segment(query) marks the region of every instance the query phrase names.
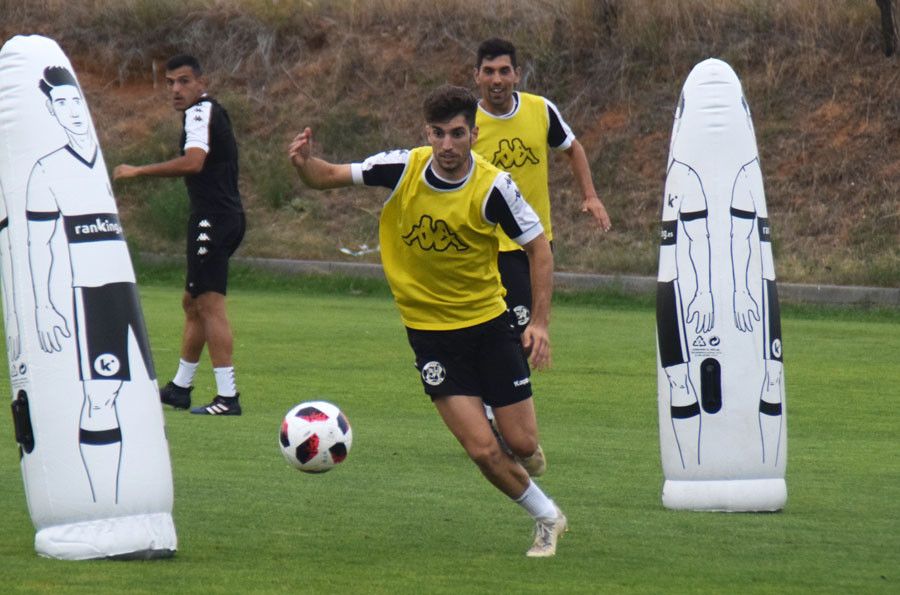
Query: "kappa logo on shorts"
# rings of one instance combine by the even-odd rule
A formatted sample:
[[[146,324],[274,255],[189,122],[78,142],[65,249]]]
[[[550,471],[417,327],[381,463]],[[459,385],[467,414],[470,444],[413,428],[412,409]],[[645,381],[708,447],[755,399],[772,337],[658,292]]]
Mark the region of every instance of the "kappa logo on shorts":
[[[93,366],[96,373],[107,378],[114,375],[120,370],[120,364],[119,359],[114,355],[109,353],[105,353],[98,356],[94,361]]]
[[[428,385],[437,386],[441,384],[446,377],[446,371],[442,364],[437,361],[430,361],[423,366],[421,374],[423,379]]]
[[[780,358],[782,354],[782,345],[780,339],[776,339],[772,341],[771,348],[773,356],[777,358]]]
[[[511,310],[516,317],[518,326],[526,326],[530,321],[530,310],[526,307],[522,305],[518,305]]]
[[[525,386],[530,384],[530,378],[526,377],[521,379],[515,380],[513,382],[513,386],[519,388],[517,387]]]

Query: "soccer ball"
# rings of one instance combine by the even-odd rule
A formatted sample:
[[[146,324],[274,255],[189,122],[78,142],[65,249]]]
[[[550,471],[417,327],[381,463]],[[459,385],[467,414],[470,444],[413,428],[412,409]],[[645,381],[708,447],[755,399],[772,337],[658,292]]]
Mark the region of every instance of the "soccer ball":
[[[352,430],[347,418],[336,405],[325,401],[310,401],[298,404],[287,413],[282,421],[279,440],[283,455],[290,464],[302,471],[312,473],[324,473],[345,460],[352,444]]]

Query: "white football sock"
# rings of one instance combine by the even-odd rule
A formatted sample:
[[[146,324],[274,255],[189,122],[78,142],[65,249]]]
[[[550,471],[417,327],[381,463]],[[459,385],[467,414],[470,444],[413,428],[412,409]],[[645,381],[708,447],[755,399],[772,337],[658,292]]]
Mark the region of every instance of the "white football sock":
[[[557,510],[553,501],[548,497],[544,493],[533,481],[529,480],[529,485],[520,497],[514,500],[522,507],[535,519],[550,519],[557,517]]]
[[[173,380],[173,383],[178,386],[184,388],[190,388],[193,384],[193,380],[197,369],[199,365],[199,361],[194,363],[188,362],[180,358],[178,370]]]
[[[217,388],[217,392],[218,396],[227,397],[233,397],[237,396],[237,392],[234,374],[234,369],[233,365],[228,367],[214,368],[214,372]]]

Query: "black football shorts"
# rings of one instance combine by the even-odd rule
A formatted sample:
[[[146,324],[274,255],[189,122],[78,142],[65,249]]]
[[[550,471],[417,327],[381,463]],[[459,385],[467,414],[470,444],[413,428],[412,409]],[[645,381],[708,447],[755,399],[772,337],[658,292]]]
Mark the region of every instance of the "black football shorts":
[[[425,392],[433,399],[442,396],[461,395],[481,397],[485,403],[493,407],[500,407],[513,404],[531,397],[530,371],[518,333],[506,312],[499,317],[475,326],[461,329],[442,331],[426,331],[407,328],[409,342],[415,354],[415,366],[419,372]]]
[[[244,236],[246,221],[243,213],[217,213],[203,215],[191,214],[188,222],[186,255],[187,259],[186,291],[193,297],[212,291],[225,295],[227,290],[228,269],[229,259],[239,246]]]

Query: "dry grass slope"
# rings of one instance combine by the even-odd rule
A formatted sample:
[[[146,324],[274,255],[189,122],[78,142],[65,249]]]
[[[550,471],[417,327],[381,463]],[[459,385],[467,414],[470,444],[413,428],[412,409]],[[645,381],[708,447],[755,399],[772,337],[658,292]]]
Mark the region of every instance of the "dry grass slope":
[[[900,60],[882,55],[879,13],[874,0],[671,0],[448,0],[437,5],[409,0],[81,0],[0,1],[0,37],[33,32],[55,37],[70,56],[87,91],[109,163],[165,158],[177,148],[178,120],[167,106],[159,70],[168,56],[181,50],[198,54],[210,72],[214,90],[235,119],[242,149],[243,186],[252,226],[242,254],[255,256],[340,259],[339,247],[376,242],[377,213],[384,193],[360,189],[319,194],[306,191],[295,179],[285,157],[285,144],[302,125],[313,125],[322,154],[341,161],[358,160],[380,149],[421,143],[420,100],[433,86],[445,82],[469,85],[477,42],[492,35],[507,36],[519,46],[524,67],[523,88],[553,98],[586,147],[599,188],[614,219],[616,230],[603,238],[592,231],[578,213],[574,184],[561,161],[552,168],[558,267],[565,270],[654,274],[656,258],[656,225],[673,104],[692,65],[711,55],[727,60],[740,75],[755,117],[781,278],[790,281],[898,286],[900,271]],[[179,252],[184,193],[177,181],[123,184],[117,190],[131,241],[144,250]]]

